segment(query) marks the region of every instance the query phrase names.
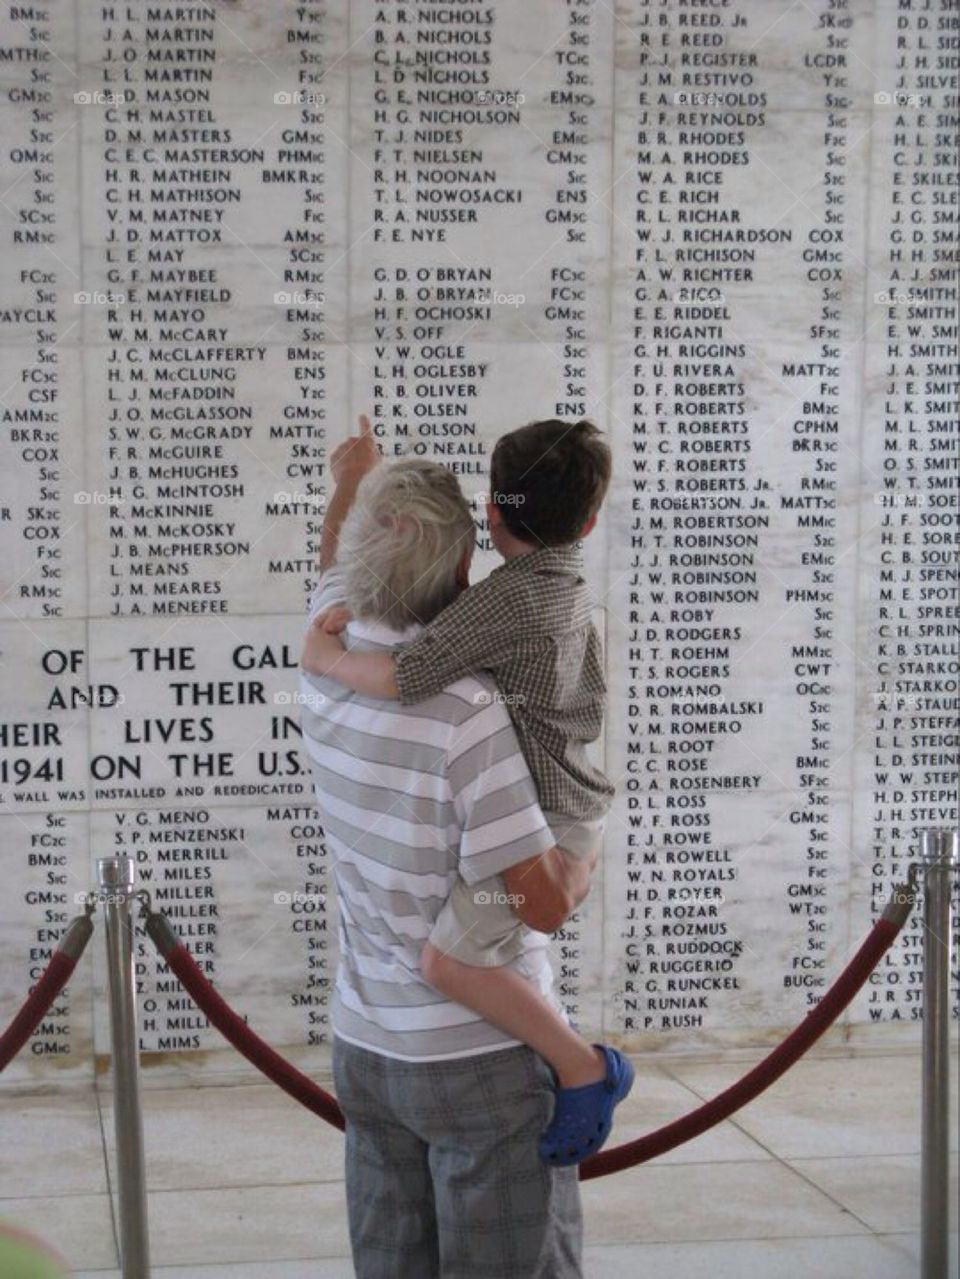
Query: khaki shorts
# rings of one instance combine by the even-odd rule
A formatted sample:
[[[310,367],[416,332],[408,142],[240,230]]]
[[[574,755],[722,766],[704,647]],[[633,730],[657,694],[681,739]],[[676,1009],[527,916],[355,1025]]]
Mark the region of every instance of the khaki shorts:
[[[527,926],[517,917],[501,876],[496,875],[470,886],[458,878],[434,925],[428,941],[439,951],[470,966],[503,966],[520,954],[523,933]],[[587,856],[602,840],[605,818],[587,821],[571,819],[562,815],[545,811],[544,815],[555,836],[556,845],[575,857]]]

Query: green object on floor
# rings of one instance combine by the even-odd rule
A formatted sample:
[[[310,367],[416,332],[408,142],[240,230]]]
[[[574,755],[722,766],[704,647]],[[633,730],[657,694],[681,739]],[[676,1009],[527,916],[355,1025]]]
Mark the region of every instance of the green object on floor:
[[[0,1278],[5,1279],[65,1279],[68,1274],[65,1264],[53,1249],[31,1233],[9,1222],[0,1221]]]

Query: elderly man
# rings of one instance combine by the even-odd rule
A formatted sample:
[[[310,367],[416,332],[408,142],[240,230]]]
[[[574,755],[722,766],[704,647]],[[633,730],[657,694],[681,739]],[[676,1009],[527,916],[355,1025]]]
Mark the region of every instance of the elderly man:
[[[589,865],[556,849],[508,714],[487,678],[461,678],[439,695],[412,706],[360,697],[333,681],[301,673],[302,724],[337,887],[340,959],[331,1007],[334,1082],[346,1119],[346,1191],[352,1251],[358,1279],[576,1279],[581,1273],[581,1217],[577,1167],[548,1167],[536,1144],[552,1113],[555,1080],[538,1054],[427,984],[420,969],[419,953],[458,875],[471,884],[499,873],[521,919],[533,928],[515,965],[557,1008],[544,933],[556,929],[588,891]],[[336,449],[331,460],[336,490],[328,507],[321,546],[321,577],[311,602],[311,618],[334,603],[345,602],[354,616],[345,634],[348,647],[384,649],[410,638],[466,586],[475,536],[472,517],[454,476],[438,464],[416,460],[382,463],[368,421],[361,417],[361,433]]]

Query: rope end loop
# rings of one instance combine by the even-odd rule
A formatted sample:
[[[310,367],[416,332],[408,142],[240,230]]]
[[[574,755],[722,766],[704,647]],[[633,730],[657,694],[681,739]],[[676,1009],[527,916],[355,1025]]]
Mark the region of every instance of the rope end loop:
[[[144,926],[147,933],[160,953],[162,957],[166,958],[174,947],[179,944],[179,939],[171,923],[162,913],[156,912],[148,907],[144,907]]]
[[[93,922],[90,914],[86,913],[72,919],[68,925],[56,949],[76,963],[80,958],[93,932]]]
[[[904,925],[911,911],[917,900],[916,886],[912,878],[906,883],[894,886],[881,916],[885,920],[893,923],[899,931]]]

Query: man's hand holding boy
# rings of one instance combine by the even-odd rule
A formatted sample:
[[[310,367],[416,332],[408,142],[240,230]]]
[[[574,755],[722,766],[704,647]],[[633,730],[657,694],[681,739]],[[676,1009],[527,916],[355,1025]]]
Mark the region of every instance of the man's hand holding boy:
[[[336,664],[342,659],[346,651],[339,635],[352,615],[349,610],[341,606],[334,606],[318,614],[308,629],[301,657],[301,666],[308,672],[315,675],[328,675]]]

